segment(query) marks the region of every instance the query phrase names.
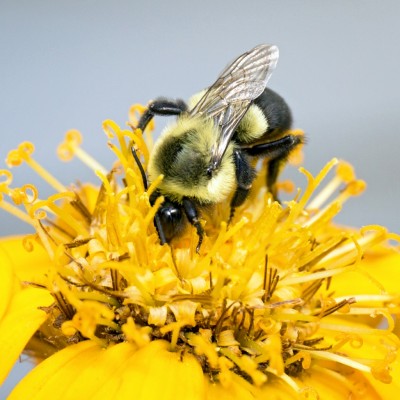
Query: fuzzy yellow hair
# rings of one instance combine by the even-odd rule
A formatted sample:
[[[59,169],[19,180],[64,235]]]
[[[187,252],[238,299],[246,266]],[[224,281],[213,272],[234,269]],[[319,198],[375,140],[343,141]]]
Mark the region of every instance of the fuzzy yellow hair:
[[[234,147],[233,142],[229,145],[218,169],[211,178],[207,176],[207,168],[210,164],[211,150],[216,143],[219,133],[212,120],[203,118],[190,118],[185,115],[181,115],[176,122],[166,128],[155,145],[150,159],[148,168],[150,181],[154,180],[163,173],[164,178],[159,187],[160,192],[172,200],[180,202],[184,196],[194,198],[201,203],[218,203],[226,200],[236,187],[236,179],[235,168],[232,155]]]
[[[246,113],[243,117],[236,129],[236,138],[241,142],[246,143],[250,143],[258,139],[267,131],[268,127],[268,123],[266,118],[262,110],[256,105],[252,104]]]

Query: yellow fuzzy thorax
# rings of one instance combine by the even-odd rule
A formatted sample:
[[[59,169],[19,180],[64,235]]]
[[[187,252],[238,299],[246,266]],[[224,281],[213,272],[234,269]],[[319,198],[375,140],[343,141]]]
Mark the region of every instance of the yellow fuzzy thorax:
[[[185,196],[195,199],[201,203],[218,203],[227,199],[236,186],[235,169],[232,157],[233,144],[229,145],[217,172],[210,179],[207,175],[207,168],[210,163],[210,150],[215,146],[218,136],[218,127],[215,127],[211,119],[197,117],[193,118],[183,115],[165,129],[155,144],[153,151],[150,157],[148,169],[150,182],[154,181],[162,174],[163,178],[158,187],[160,193],[175,201],[180,201]],[[182,148],[177,155],[171,152],[171,142],[177,143],[178,141],[182,142]],[[166,161],[162,161],[165,157]]]

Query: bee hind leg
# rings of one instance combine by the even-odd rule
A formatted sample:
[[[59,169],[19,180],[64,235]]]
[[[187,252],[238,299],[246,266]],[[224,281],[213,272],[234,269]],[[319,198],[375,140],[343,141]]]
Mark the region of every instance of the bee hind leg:
[[[279,158],[271,160],[268,164],[268,169],[266,177],[266,183],[268,192],[272,195],[273,199],[280,203],[280,200],[278,196],[277,184],[277,180],[279,175],[285,164],[287,156],[285,157]]]
[[[266,180],[267,189],[272,195],[275,200],[278,200],[276,183],[280,172],[285,164],[290,154],[297,146],[303,142],[303,138],[299,136],[289,134],[276,140],[251,147],[246,149],[246,153],[251,156],[266,157],[268,160],[268,168]]]

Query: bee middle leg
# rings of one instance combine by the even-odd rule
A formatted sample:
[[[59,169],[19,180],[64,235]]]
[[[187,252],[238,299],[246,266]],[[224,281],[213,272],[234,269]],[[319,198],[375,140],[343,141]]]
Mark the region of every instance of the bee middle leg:
[[[237,187],[235,192],[231,200],[230,207],[230,211],[229,224],[233,218],[236,208],[243,204],[247,197],[251,188],[255,176],[255,172],[250,163],[247,156],[240,150],[236,149],[233,154],[234,161],[235,165],[236,178],[237,182]]]

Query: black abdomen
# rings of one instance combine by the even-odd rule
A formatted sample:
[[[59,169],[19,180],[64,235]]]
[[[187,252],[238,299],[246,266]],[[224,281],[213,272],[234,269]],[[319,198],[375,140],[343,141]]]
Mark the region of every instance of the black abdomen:
[[[266,88],[262,94],[258,98],[254,100],[254,104],[258,106],[263,112],[267,119],[268,125],[268,137],[278,135],[286,130],[290,129],[292,122],[292,118],[290,110],[286,102],[280,95],[268,88]]]

